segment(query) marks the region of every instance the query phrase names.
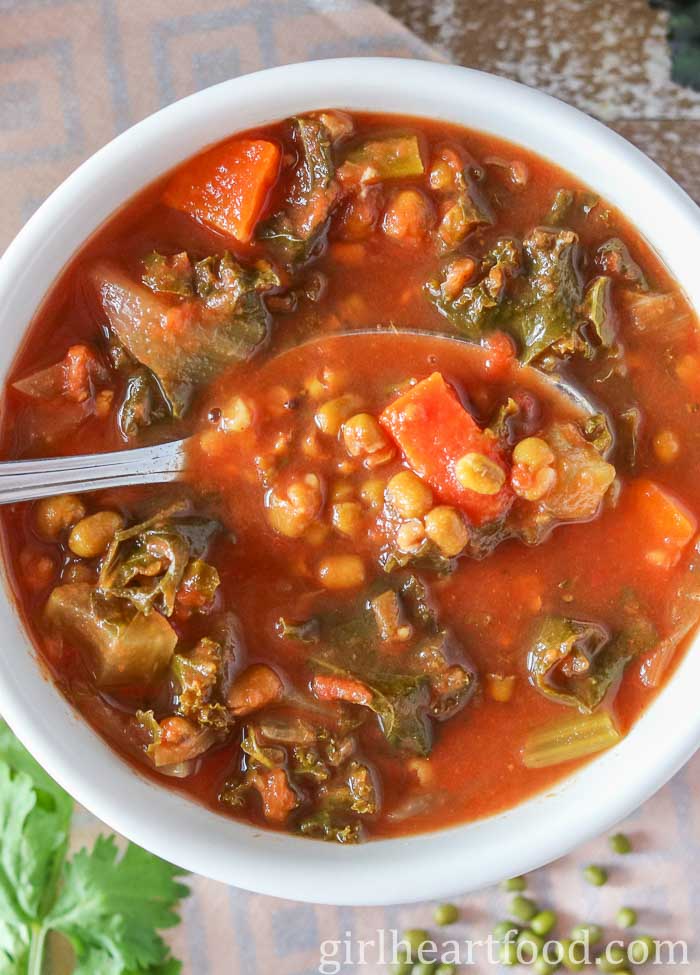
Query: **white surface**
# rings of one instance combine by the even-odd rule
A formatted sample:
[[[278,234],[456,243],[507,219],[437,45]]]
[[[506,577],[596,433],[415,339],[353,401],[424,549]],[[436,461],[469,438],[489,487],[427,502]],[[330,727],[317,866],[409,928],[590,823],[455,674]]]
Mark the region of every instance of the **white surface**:
[[[695,695],[700,682],[700,657],[695,644],[664,691],[623,742],[551,792],[491,819],[436,833],[345,848],[257,830],[216,815],[136,775],[79,719],[50,683],[43,678],[10,599],[0,605],[0,711],[33,754],[70,793],[115,830],[186,869],[255,891],[300,900],[345,904],[377,904],[427,899],[472,890],[542,865],[617,822],[660,787],[694,752],[700,740],[700,714]],[[290,65],[239,78],[186,98],[128,130],[81,166],[39,209],[0,260],[0,376],[5,374],[38,302],[69,257],[101,222],[129,197],[178,162],[230,133],[315,108],[332,107],[395,112],[441,118],[493,133],[529,147],[565,167],[620,208],[652,242],[694,304],[700,308],[700,277],[696,270],[700,238],[700,212],[682,190],[641,153],[605,127],[560,102],[515,83],[463,68],[422,62],[363,58]]]

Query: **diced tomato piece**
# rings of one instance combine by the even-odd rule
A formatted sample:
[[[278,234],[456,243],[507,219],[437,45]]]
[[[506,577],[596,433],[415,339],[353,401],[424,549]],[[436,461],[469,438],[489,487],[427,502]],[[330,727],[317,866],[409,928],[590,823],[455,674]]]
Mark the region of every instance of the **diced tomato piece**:
[[[316,675],[312,683],[312,690],[318,699],[324,701],[342,701],[362,705],[370,705],[372,698],[372,691],[360,681],[350,678],[333,675]]]
[[[282,769],[274,769],[266,772],[259,771],[252,776],[251,781],[261,796],[265,818],[269,821],[280,824],[286,820],[288,815],[298,804],[297,796],[289,784],[286,772]]]
[[[388,406],[379,417],[380,423],[398,444],[411,468],[432,487],[441,500],[459,507],[473,523],[479,525],[505,514],[513,499],[508,477],[508,465],[495,438],[481,429],[440,373],[433,373]],[[483,454],[501,468],[504,475],[503,485],[495,494],[484,494],[463,486],[454,470],[459,460],[469,453]]]
[[[485,365],[488,375],[494,378],[500,378],[507,375],[515,360],[516,350],[512,339],[503,332],[495,331],[485,338],[483,344],[488,353]]]
[[[632,505],[639,522],[641,532],[646,544],[646,558],[649,563],[664,568],[671,568],[677,564],[684,550],[694,537],[697,531],[697,519],[685,506],[666,489],[649,480],[639,479],[628,487],[628,501]]]
[[[186,212],[202,222],[209,224],[243,242],[249,241],[266,203],[269,192],[279,176],[281,153],[276,143],[265,140],[233,139],[199,156],[176,173],[167,186],[163,199],[167,205]]]

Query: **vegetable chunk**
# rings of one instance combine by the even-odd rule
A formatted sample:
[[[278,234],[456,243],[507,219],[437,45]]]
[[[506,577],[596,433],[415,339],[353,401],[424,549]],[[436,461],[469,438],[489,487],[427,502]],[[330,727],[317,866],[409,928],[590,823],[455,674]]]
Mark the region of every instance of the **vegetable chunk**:
[[[269,192],[277,180],[279,174],[281,154],[277,144],[266,140],[233,139],[196,158],[178,171],[167,186],[164,196],[165,203],[243,242],[249,241],[266,203]]]
[[[47,603],[46,616],[49,623],[70,639],[76,640],[84,651],[98,687],[109,687],[150,681],[170,663],[177,641],[177,635],[166,619],[155,610],[146,616],[119,600],[103,597],[87,583],[73,583],[54,588]]]
[[[130,355],[154,374],[175,416],[179,418],[186,410],[196,387],[217,375],[226,366],[249,357],[267,337],[268,315],[261,298],[261,293],[279,285],[279,279],[268,265],[251,269],[238,264],[229,253],[199,261],[194,269],[195,296],[185,299],[151,289],[155,286],[151,275],[151,288],[136,282],[115,265],[103,263],[91,268],[90,280],[98,294],[112,332]]]
[[[611,637],[600,624],[557,617],[547,617],[542,622],[528,654],[528,668],[532,682],[543,695],[559,703],[576,707],[583,712],[590,712],[600,705],[609,690],[621,677],[628,663],[655,644],[657,635],[651,623],[640,617],[632,620],[620,631]]]
[[[397,442],[410,466],[435,492],[442,500],[460,507],[474,524],[479,525],[503,516],[512,502],[512,493],[505,476],[507,471],[506,462],[496,441],[481,429],[459,401],[440,373],[434,373],[387,406],[380,417],[380,423]],[[458,475],[459,462],[471,455],[478,455],[503,474],[502,486],[494,492],[487,493],[464,486]]]
[[[217,571],[201,562],[201,557],[219,526],[214,520],[195,517],[170,518],[167,510],[143,523],[115,532],[104,559],[99,578],[99,586],[102,591],[129,601],[140,611],[148,614],[156,603],[166,616],[172,615],[179,586],[187,582],[185,593],[191,598],[193,590],[200,593],[205,603],[211,599],[219,584]]]
[[[419,176],[423,174],[424,168],[418,138],[414,135],[390,135],[380,138],[367,140],[349,151],[345,161],[339,170],[339,178],[345,183],[361,182],[369,184],[385,180]]]
[[[554,486],[547,494],[520,513],[520,533],[529,544],[537,544],[545,538],[556,524],[585,521],[595,516],[616,475],[615,467],[602,457],[598,446],[605,448],[608,442],[605,433],[601,434],[599,445],[587,440],[575,424],[556,422],[546,432],[545,438],[554,455],[553,468],[556,475]],[[514,473],[519,469],[517,464]]]
[[[300,163],[296,176],[292,201],[282,210],[263,223],[258,230],[258,237],[269,242],[275,253],[290,266],[296,266],[310,259],[316,247],[323,239],[328,226],[328,219],[338,196],[338,189],[332,155],[331,134],[322,120],[309,117],[301,117],[294,120],[295,141],[299,147]]]
[[[539,769],[585,757],[602,751],[618,743],[622,738],[607,710],[594,714],[557,722],[532,732],[527,738],[523,750],[523,764],[530,769]]]
[[[640,479],[628,488],[628,497],[638,515],[640,523],[643,527],[648,546],[647,561],[662,568],[670,569],[678,563],[683,552],[697,532],[697,519],[684,505],[665,489],[653,482],[645,479]]]

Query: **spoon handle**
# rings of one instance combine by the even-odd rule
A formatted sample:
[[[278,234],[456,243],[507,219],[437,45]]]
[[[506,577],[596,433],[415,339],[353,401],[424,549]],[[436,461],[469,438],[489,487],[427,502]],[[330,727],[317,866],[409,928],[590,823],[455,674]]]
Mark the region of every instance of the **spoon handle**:
[[[185,467],[187,439],[159,445],[98,454],[4,462],[0,463],[0,504],[29,500],[59,494],[85,492],[105,488],[176,480]]]

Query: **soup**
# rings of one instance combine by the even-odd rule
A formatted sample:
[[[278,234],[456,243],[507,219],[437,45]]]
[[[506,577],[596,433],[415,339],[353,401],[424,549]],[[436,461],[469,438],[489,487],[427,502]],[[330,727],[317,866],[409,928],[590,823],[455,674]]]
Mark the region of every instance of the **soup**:
[[[695,315],[656,255],[616,210],[549,161],[490,136],[425,119],[320,111],[233,137],[191,159],[127,203],[73,257],[38,311],[6,385],[2,430],[5,459],[99,452],[183,439],[187,467],[178,481],[48,497],[2,509],[4,551],[20,613],[56,686],[104,739],[140,771],[228,816],[341,844],[434,829],[499,812],[548,787],[623,737],[668,678],[698,617],[695,575],[699,454],[700,362]]]

